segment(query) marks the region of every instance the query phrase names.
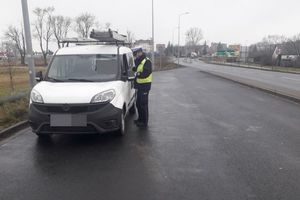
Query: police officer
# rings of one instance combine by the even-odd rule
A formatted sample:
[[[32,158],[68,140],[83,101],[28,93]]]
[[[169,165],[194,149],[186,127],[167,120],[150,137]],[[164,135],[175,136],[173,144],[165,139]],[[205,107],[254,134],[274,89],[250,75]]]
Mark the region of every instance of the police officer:
[[[136,77],[134,86],[137,91],[137,99],[136,104],[138,112],[138,118],[139,119],[135,120],[135,124],[139,127],[144,128],[148,126],[148,101],[149,91],[151,90],[152,76],[152,64],[149,58],[147,58],[145,54],[142,49],[143,48],[137,48],[132,50],[135,58],[135,66],[137,66],[132,69],[136,72]]]

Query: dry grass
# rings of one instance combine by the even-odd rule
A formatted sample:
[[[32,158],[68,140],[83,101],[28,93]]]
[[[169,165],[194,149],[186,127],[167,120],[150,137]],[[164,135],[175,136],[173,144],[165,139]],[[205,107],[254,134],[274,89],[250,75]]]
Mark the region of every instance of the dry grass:
[[[28,105],[29,101],[28,98],[25,98],[18,101],[10,103],[7,103],[0,106],[0,131],[7,127],[24,120],[27,118],[28,109]]]
[[[163,58],[158,57],[157,59],[156,57],[155,64],[155,71],[161,71],[173,69],[180,67],[181,66],[179,66],[173,62],[172,62],[170,58],[166,56],[161,57]]]
[[[29,84],[28,67],[0,67],[0,98],[6,97],[12,95],[29,90]],[[0,106],[0,130],[10,126],[16,123],[24,120],[27,118],[28,106],[28,98],[24,98],[15,102],[7,103]],[[47,68],[43,67],[36,67],[36,71],[41,71],[45,72]],[[10,78],[10,74],[9,72],[11,68],[12,79],[14,90],[12,88]]]
[[[14,84],[11,84],[9,72],[9,67],[1,67],[0,70],[0,98],[2,97],[9,96],[15,94],[19,92],[27,91],[29,88],[29,83],[28,68],[24,67],[13,67],[11,68],[12,76],[12,83]],[[36,67],[36,71],[41,71],[45,72],[47,68],[43,67]]]

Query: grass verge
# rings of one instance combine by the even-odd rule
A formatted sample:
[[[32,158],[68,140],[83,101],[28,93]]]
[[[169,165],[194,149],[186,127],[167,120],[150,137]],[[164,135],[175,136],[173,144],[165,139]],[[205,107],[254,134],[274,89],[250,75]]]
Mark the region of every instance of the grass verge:
[[[14,102],[6,103],[0,106],[0,131],[10,126],[19,122],[27,119],[28,113],[28,106],[29,100],[28,98],[24,98],[20,100]]]
[[[29,81],[28,68],[26,67],[17,67],[11,66],[13,67],[0,67],[0,97],[4,97],[9,96],[16,94],[20,92],[24,92],[29,90]],[[36,71],[43,71],[43,74],[46,70],[46,67],[36,67]],[[12,81],[10,78],[10,71],[12,76]]]

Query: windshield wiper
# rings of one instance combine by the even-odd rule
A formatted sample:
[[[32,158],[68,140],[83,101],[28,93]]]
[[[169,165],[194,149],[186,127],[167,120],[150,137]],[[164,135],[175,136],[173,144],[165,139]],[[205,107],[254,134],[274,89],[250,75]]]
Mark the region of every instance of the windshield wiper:
[[[48,80],[56,82],[64,82],[64,80],[54,78],[50,77],[47,77],[46,80]]]
[[[95,82],[93,80],[83,79],[81,79],[71,78],[66,80],[71,81],[87,82]]]

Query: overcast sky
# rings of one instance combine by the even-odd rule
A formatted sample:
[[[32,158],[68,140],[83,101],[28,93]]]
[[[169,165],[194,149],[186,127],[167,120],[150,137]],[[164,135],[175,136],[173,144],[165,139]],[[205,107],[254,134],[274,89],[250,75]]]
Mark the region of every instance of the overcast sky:
[[[275,34],[290,36],[300,33],[299,19],[300,19],[300,0],[286,0],[282,1],[270,0],[173,0],[154,0],[155,6],[155,43],[163,43],[172,42],[174,32],[174,42],[177,43],[177,37],[176,26],[178,26],[178,14],[186,12],[190,12],[190,14],[181,17],[181,33],[182,37],[181,41],[184,42],[184,34],[189,27],[200,27],[203,31],[204,39],[210,42],[223,42],[231,44],[248,44],[258,42],[266,35]],[[118,29],[120,33],[126,33],[126,30],[131,30],[135,35],[137,39],[147,39],[151,37],[151,0],[56,0],[28,0],[28,4],[30,12],[30,20],[33,21],[34,17],[31,11],[36,7],[40,7],[55,6],[55,14],[57,14],[74,17],[84,12],[88,12],[96,16],[99,22],[103,24],[107,22],[111,23],[113,29]],[[0,8],[0,31],[1,35],[10,24],[15,25],[22,22],[22,17],[21,0],[1,0],[2,4]]]

